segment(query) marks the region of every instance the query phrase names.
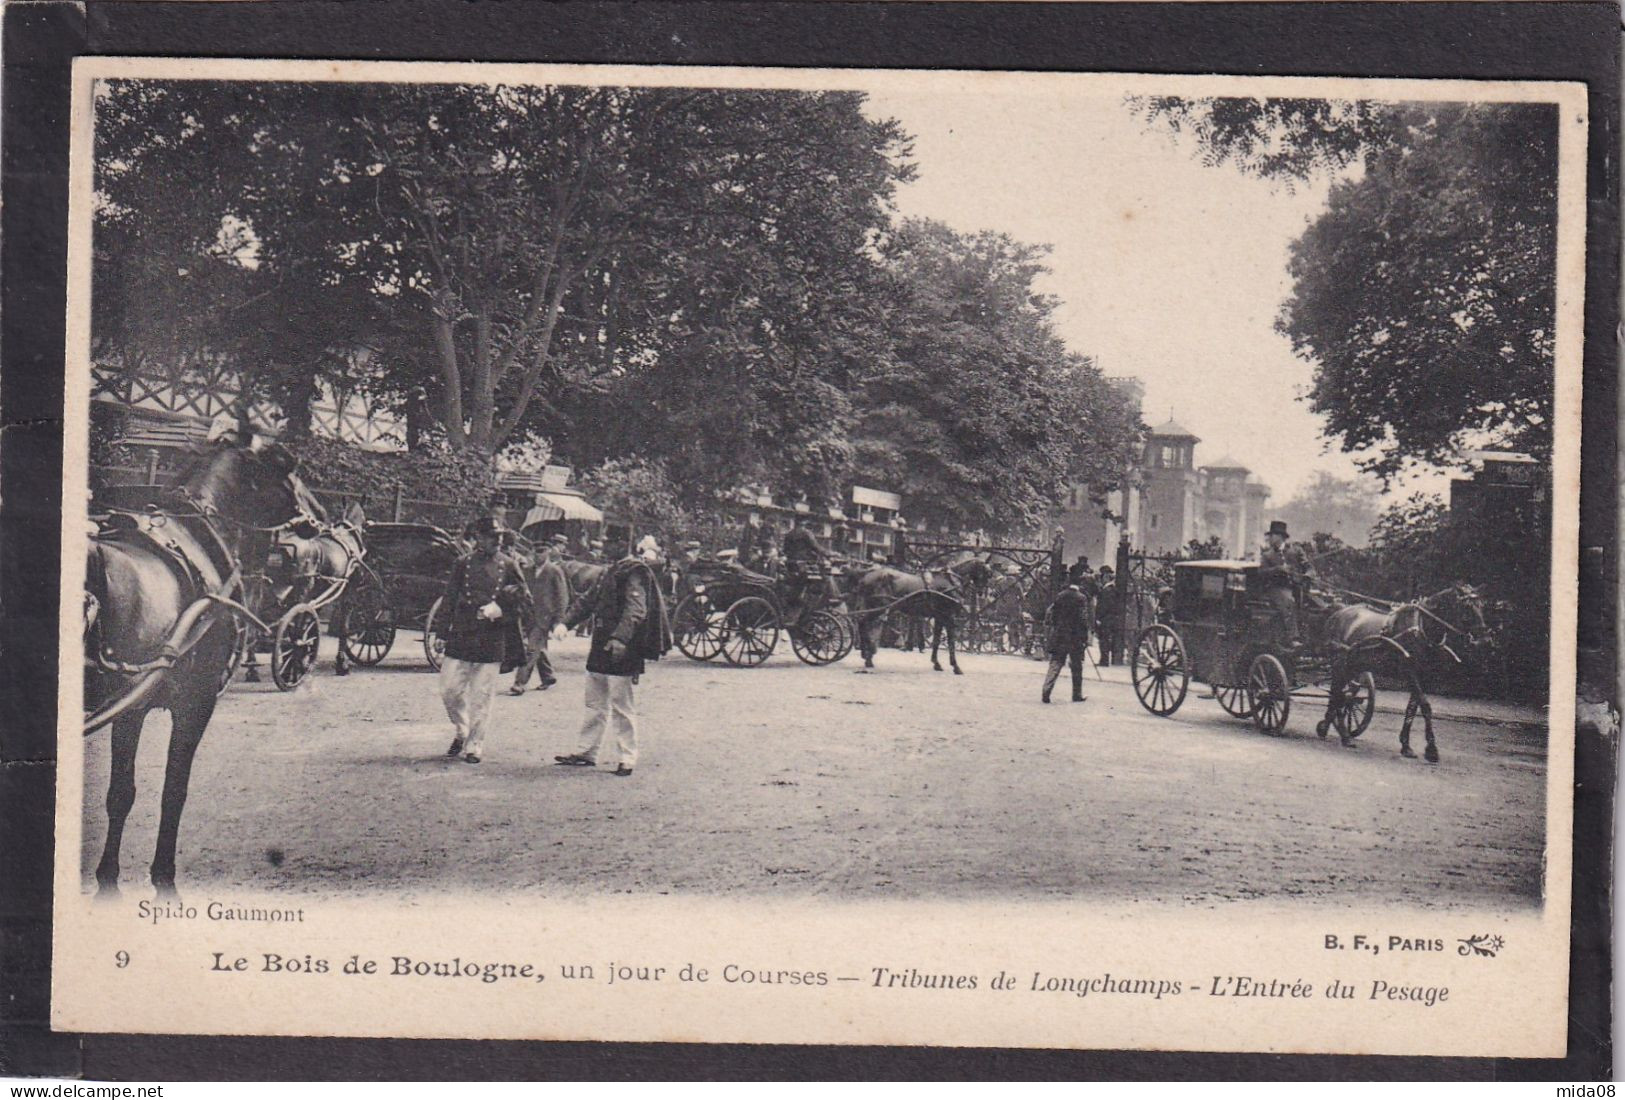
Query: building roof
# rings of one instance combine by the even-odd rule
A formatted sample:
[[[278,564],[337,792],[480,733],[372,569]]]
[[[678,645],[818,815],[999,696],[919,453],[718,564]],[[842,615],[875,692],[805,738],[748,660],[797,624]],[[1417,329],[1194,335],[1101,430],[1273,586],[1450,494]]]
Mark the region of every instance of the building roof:
[[[1200,464],[1202,469],[1250,471],[1250,467],[1236,459],[1228,453],[1216,461]]]
[[[1154,437],[1173,438],[1181,438],[1198,442],[1201,440],[1170,417],[1166,422],[1150,430],[1150,435]]]

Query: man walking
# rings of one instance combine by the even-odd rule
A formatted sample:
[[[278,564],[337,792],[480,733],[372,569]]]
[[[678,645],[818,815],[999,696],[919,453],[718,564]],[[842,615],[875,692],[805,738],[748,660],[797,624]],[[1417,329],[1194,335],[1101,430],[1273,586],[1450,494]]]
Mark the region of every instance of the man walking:
[[[1069,663],[1072,682],[1072,702],[1085,702],[1082,692],[1083,664],[1089,639],[1089,630],[1087,618],[1088,601],[1078,584],[1072,582],[1057,597],[1050,607],[1051,626],[1046,648],[1051,658],[1041,692],[1042,703],[1048,704],[1051,700],[1051,694],[1063,666]]]
[[[618,760],[614,775],[630,777],[637,763],[637,716],[635,687],[648,659],[656,659],[670,647],[670,633],[653,568],[662,555],[656,538],[646,535],[638,544],[637,553],[616,563],[572,608],[565,625],[571,627],[592,620],[592,638],[588,657],[585,699],[586,712],[576,752],[554,757],[557,765],[595,767],[601,746],[613,727]]]
[[[509,631],[520,631],[531,597],[523,573],[515,560],[501,550],[501,527],[488,515],[472,522],[466,533],[474,540],[474,548],[455,562],[441,599],[447,611],[446,645],[440,671],[441,697],[456,732],[446,755],[454,759],[461,753],[468,764],[480,764],[497,679],[509,649]]]

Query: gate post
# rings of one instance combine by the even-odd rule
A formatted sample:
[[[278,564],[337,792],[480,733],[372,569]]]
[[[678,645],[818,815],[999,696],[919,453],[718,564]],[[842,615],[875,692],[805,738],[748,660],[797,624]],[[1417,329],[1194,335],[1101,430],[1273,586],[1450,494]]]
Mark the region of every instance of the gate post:
[[[1128,617],[1130,569],[1130,545],[1126,532],[1120,536],[1117,549],[1116,582],[1118,589],[1118,601],[1117,615],[1119,620],[1113,641],[1111,660],[1114,664],[1124,664],[1124,649]]]
[[[393,521],[398,522],[402,521],[404,489],[402,483],[396,482],[393,500]]]

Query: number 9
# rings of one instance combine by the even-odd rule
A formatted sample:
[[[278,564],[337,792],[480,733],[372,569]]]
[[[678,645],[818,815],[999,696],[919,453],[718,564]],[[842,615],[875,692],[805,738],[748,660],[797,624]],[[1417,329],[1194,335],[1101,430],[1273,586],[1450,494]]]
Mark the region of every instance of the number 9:
[[[126,968],[130,962],[130,956],[128,952],[124,950],[119,950],[115,955],[116,966],[121,969]]]

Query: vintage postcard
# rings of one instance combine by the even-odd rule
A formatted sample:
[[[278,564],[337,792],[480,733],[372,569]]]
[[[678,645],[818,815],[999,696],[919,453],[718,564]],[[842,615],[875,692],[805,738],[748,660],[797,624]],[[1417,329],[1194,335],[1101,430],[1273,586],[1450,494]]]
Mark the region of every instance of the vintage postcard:
[[[1557,83],[1018,73],[80,58],[74,81],[53,1024],[76,1031],[1560,1056],[1566,1039],[1586,136],[1584,86]]]

